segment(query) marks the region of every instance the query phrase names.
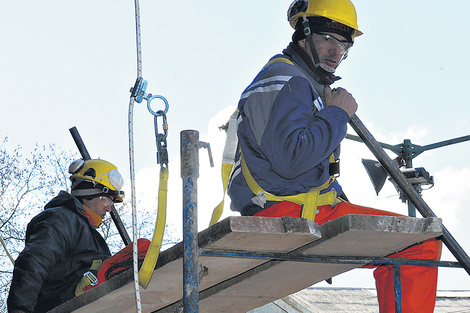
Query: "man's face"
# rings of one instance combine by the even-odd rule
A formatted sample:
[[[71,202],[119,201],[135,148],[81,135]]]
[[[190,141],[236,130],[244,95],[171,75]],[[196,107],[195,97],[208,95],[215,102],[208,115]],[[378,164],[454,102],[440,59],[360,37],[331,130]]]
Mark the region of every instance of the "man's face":
[[[345,37],[335,33],[313,33],[312,36],[313,42],[319,58],[320,63],[324,64],[332,68],[336,69],[349,50],[353,45],[347,41]],[[299,41],[299,45],[304,49],[314,62],[312,53],[309,45],[306,39]]]
[[[107,212],[111,212],[113,203],[112,199],[108,197],[104,196],[100,196],[94,198],[90,200],[83,200],[83,203],[102,218],[103,220],[105,217]]]

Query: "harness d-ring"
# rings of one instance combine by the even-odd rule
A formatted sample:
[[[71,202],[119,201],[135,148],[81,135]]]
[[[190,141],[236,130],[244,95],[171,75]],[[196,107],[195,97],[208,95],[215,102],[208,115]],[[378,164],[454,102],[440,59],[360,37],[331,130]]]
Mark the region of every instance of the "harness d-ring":
[[[160,95],[149,95],[149,96],[147,99],[147,106],[148,110],[152,115],[157,116],[161,116],[167,113],[169,108],[169,104],[165,97],[164,97]],[[156,98],[161,99],[165,104],[165,108],[162,112],[162,110],[159,110],[156,112],[153,111],[150,105],[152,100]]]

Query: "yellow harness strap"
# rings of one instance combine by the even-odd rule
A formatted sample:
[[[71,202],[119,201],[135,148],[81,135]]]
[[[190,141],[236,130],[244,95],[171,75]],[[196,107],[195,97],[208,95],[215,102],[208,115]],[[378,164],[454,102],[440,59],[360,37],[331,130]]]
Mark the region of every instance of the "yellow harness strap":
[[[232,114],[229,121],[227,131],[227,135],[223,155],[221,171],[222,176],[223,190],[223,198],[221,202],[214,208],[211,218],[209,226],[211,226],[217,223],[223,213],[224,206],[225,200],[225,196],[228,186],[230,175],[232,171],[236,153],[238,147],[237,126],[238,112],[237,108]]]
[[[88,286],[90,285],[94,285],[98,284],[98,281],[95,274],[94,274],[90,271],[94,271],[97,272],[102,262],[102,260],[94,260],[90,268],[90,270],[84,273],[82,278],[80,282],[77,284],[75,292],[75,296],[78,296],[84,293],[83,289]]]
[[[139,272],[139,283],[145,288],[147,287],[153,274],[158,258],[161,248],[165,228],[166,220],[167,195],[168,185],[168,177],[169,175],[168,168],[162,167],[160,171],[160,177],[158,199],[158,213],[153,236],[151,243]]]
[[[332,184],[335,178],[331,177],[321,186],[311,188],[308,192],[295,195],[285,196],[277,196],[263,190],[253,178],[243,157],[243,153],[241,153],[241,166],[244,177],[250,189],[255,195],[264,194],[267,200],[272,201],[288,201],[296,203],[303,206],[301,217],[309,219],[313,221],[315,217],[318,206],[327,205],[334,205],[337,201],[337,194],[334,189],[321,195],[320,192]],[[332,157],[334,161],[334,156],[330,156],[330,163]]]
[[[294,65],[294,63],[288,59],[284,57],[280,57],[270,60],[263,68],[263,69],[275,63],[285,63],[289,64]]]
[[[233,166],[233,164],[229,163],[222,163],[222,167],[221,170],[222,174],[223,192],[223,198],[221,202],[217,205],[213,212],[210,222],[210,226],[215,224],[220,218],[223,212],[226,191],[228,187],[228,183],[229,179]]]

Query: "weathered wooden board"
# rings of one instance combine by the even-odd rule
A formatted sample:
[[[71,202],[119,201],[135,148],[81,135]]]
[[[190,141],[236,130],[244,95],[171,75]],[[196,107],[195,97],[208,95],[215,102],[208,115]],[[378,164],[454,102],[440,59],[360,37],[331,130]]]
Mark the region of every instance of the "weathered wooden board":
[[[320,238],[320,232],[317,223],[304,219],[297,219],[289,217],[276,218],[254,217],[230,217],[203,231],[199,235],[199,247],[203,248],[263,251],[271,251],[286,253],[305,245]],[[112,279],[76,298],[71,300],[56,308],[51,312],[135,312],[135,302],[133,278],[133,272],[131,270]],[[183,297],[183,282],[182,265],[183,245],[181,243],[161,253],[154,273],[149,285],[146,289],[141,288],[142,308],[144,312],[150,312],[176,302]],[[220,258],[200,257],[199,262],[204,268],[208,269],[200,283],[201,290],[205,289],[238,275],[270,260]]]
[[[427,239],[442,235],[442,227],[441,222],[438,218],[420,219],[404,217],[348,215],[319,226],[323,237],[296,252],[307,255],[328,256],[344,256],[383,257]],[[226,281],[224,288],[217,286],[211,295],[200,300],[199,307],[201,312],[244,312],[304,289],[316,283],[361,266],[352,264],[312,263],[290,261],[286,262],[277,262],[271,261],[256,269],[256,273],[251,276],[245,272],[246,278],[241,280],[235,278],[231,281]]]
[[[245,251],[272,252],[317,255],[342,256],[385,256],[421,241],[441,235],[441,221],[436,218],[421,219],[404,217],[349,215],[319,226],[309,220],[288,218],[232,217],[226,219],[199,234],[199,245],[206,250],[222,249]],[[271,261],[267,260],[200,256],[199,263],[208,270],[200,282],[200,312],[245,312],[303,289],[318,282],[362,265]],[[143,312],[174,312],[180,305],[183,292],[182,269],[182,243],[161,253],[154,275],[147,289],[141,289]],[[135,304],[132,271],[128,271],[56,308],[51,312],[135,312]]]

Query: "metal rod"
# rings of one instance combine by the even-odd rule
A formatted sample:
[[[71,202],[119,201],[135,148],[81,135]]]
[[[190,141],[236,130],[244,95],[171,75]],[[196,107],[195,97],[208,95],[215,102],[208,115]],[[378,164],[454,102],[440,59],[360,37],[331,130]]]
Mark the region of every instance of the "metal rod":
[[[394,282],[395,302],[395,312],[398,313],[402,313],[402,300],[401,279],[401,268],[400,264],[395,263],[393,264],[394,278]]]
[[[443,141],[436,143],[431,144],[420,147],[417,148],[418,152],[420,153],[426,150],[429,150],[441,147],[458,143],[470,140],[470,135],[466,135],[468,136],[464,136],[448,140]]]
[[[131,241],[126,229],[113,203],[110,215],[114,222],[117,229],[123,241],[126,246],[131,243]],[[91,159],[90,155],[76,127],[69,128],[69,130],[74,140],[81,155],[84,160],[88,160]]]
[[[401,154],[402,150],[402,149],[401,145],[392,145],[381,142],[378,143],[382,146],[382,147],[390,150],[394,152],[399,155]],[[345,138],[355,141],[359,142],[363,142],[361,138],[357,136],[350,134],[346,134],[346,136]]]
[[[77,128],[75,126],[69,129],[69,130],[75,143],[76,143],[78,149],[81,155],[84,160],[88,160],[92,158],[91,157],[79,133]]]
[[[437,217],[421,197],[414,187],[408,182],[394,161],[386,154],[384,150],[356,115],[351,117],[351,118],[349,123],[377,159],[406,196],[409,202],[410,200],[423,217]],[[444,243],[457,260],[461,263],[463,267],[470,276],[470,259],[462,248],[446,228],[442,224],[442,229],[443,233],[441,238]]]
[[[416,210],[413,204],[408,200],[407,199],[408,215],[408,216],[412,217],[416,217]]]
[[[242,252],[234,250],[230,250],[200,249],[200,255],[214,257],[227,257],[268,260],[283,261],[308,262],[311,263],[328,263],[351,264],[363,265],[367,264],[372,265],[395,265],[393,264],[420,266],[435,267],[441,267],[462,268],[461,264],[457,262],[420,259],[391,258],[389,257],[364,257],[360,256],[356,257],[350,256],[323,256],[303,254],[293,254],[262,252],[264,253],[254,252]]]
[[[184,313],[198,313],[199,291],[198,264],[198,257],[199,253],[198,244],[197,215],[197,179],[199,176],[199,132],[192,130],[186,130],[181,132],[181,176],[183,183],[183,240],[184,244],[183,267],[183,280],[184,288],[183,295]]]

